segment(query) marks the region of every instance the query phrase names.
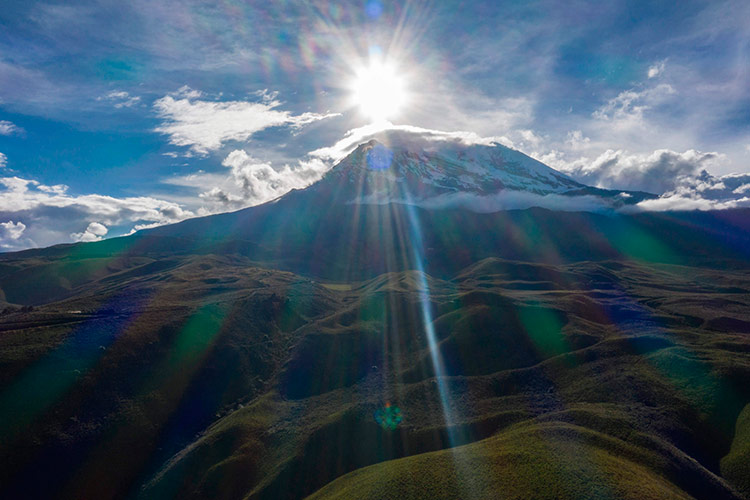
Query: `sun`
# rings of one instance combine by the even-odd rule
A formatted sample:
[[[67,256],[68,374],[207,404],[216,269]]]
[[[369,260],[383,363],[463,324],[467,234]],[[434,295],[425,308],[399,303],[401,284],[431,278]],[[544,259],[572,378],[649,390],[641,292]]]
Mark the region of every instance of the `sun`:
[[[405,80],[399,73],[395,65],[377,60],[371,60],[369,65],[358,70],[351,86],[353,103],[366,116],[374,122],[386,121],[398,115],[406,103],[407,99]]]

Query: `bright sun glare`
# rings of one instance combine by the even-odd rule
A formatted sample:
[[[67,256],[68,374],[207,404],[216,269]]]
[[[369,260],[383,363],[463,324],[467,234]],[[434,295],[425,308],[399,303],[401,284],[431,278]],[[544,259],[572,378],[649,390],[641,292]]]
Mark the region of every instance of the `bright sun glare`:
[[[352,85],[354,104],[359,107],[362,113],[375,122],[387,120],[397,115],[406,102],[407,96],[403,77],[398,74],[394,66],[380,61],[371,61],[368,67],[364,67],[358,71]]]

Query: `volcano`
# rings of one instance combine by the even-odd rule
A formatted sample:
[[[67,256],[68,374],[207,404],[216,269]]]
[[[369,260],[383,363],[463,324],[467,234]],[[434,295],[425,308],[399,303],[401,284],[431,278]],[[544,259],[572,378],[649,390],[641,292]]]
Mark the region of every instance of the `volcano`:
[[[459,137],[422,137],[392,130],[356,146],[315,184],[256,207],[184,221],[98,242],[63,245],[0,255],[0,495],[4,498],[248,498],[255,499],[306,498],[749,498],[750,481],[750,210],[645,213],[637,204],[656,195],[588,187],[519,152],[495,143],[473,144]]]

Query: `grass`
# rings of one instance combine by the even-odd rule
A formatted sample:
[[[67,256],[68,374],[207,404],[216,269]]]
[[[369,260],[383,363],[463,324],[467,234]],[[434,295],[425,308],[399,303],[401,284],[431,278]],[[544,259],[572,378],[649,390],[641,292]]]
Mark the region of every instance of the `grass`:
[[[740,414],[736,424],[736,429],[730,452],[721,460],[721,472],[741,493],[750,498],[750,405],[747,405]]]
[[[643,465],[621,456],[625,444],[581,427],[552,422],[539,425],[519,425],[490,438],[457,448],[442,450],[378,464],[354,471],[334,481],[310,496],[308,500],[367,499],[476,499],[494,498],[515,499],[600,499],[609,498],[641,500],[691,497],[662,476]],[[600,443],[611,444],[609,449]]]

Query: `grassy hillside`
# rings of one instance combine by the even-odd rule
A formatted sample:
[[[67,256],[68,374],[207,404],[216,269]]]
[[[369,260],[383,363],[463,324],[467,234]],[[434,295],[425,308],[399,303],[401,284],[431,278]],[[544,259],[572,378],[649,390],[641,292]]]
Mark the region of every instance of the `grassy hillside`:
[[[392,272],[357,281],[333,282],[272,269],[236,255],[176,255],[168,259],[89,256],[6,260],[0,281],[10,304],[34,303],[33,310],[18,308],[0,316],[0,495],[9,498],[304,498],[494,498],[500,490],[509,498],[737,498],[747,494],[747,406],[750,401],[750,271],[741,267],[731,270],[627,260],[544,264],[490,258],[474,263],[451,276],[431,277],[414,271]],[[48,276],[54,287],[11,287],[21,274],[28,283]],[[399,418],[385,425],[383,417],[396,407]]]
[[[310,496],[310,500],[355,498],[362,499],[480,499],[493,498],[516,499],[552,499],[611,498],[641,500],[672,498],[679,499],[692,498],[662,475],[658,469],[659,456],[644,449],[633,447],[603,434],[570,424],[550,422],[540,424],[524,424],[515,426],[490,438],[463,446],[386,462],[357,470],[334,481]]]

